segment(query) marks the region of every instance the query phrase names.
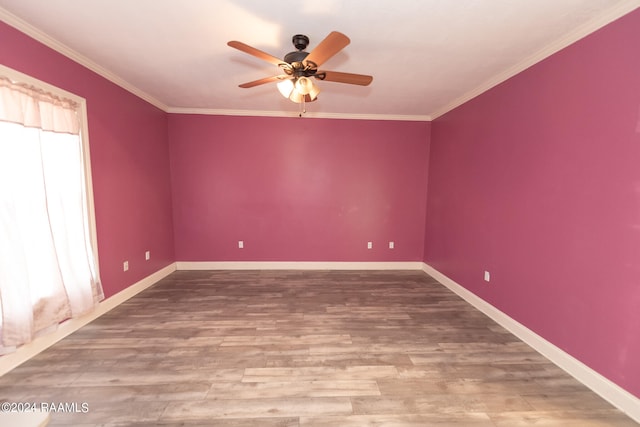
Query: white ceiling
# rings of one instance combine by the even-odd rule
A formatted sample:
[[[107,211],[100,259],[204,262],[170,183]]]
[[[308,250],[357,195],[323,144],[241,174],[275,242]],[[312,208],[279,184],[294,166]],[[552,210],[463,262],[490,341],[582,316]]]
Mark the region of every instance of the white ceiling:
[[[0,0],[0,18],[97,71],[166,111],[179,112],[197,111],[224,114],[286,115],[298,112],[298,106],[281,97],[273,83],[249,89],[240,89],[238,84],[281,73],[278,67],[228,47],[227,41],[238,40],[278,57],[292,51],[291,37],[299,32],[311,38],[310,51],[331,31],[338,30],[351,38],[351,44],[323,65],[322,69],[374,75],[373,83],[368,88],[331,82],[317,82],[322,91],[317,102],[307,105],[307,111],[318,116],[370,117],[424,120],[434,118],[574,41],[640,6],[640,0],[318,0],[312,1],[266,0]]]

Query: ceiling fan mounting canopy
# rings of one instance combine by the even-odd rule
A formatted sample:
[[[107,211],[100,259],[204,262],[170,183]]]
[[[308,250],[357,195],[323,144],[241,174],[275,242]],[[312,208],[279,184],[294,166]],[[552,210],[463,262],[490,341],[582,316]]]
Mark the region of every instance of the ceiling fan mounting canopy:
[[[305,49],[308,45],[310,40],[309,39],[306,35],[299,34],[292,36],[292,42],[296,48],[296,49],[301,50],[300,51]]]

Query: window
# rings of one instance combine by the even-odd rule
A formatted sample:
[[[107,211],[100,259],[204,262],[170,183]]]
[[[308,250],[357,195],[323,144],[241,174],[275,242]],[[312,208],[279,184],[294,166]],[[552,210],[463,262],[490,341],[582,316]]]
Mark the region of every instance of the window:
[[[31,341],[35,336],[67,319],[79,316],[91,310],[103,296],[98,273],[96,237],[92,198],[85,100],[0,65],[0,353]]]

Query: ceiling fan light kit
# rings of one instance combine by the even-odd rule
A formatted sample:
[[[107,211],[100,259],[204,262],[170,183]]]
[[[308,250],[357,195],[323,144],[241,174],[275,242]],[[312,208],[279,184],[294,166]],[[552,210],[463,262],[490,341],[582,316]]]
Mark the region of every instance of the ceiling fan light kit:
[[[321,65],[340,51],[350,43],[349,37],[334,30],[310,52],[304,51],[309,43],[309,38],[301,34],[292,36],[292,42],[297,51],[290,52],[281,60],[269,54],[238,41],[231,41],[226,43],[231,47],[281,67],[284,74],[279,75],[241,84],[240,88],[248,88],[272,82],[277,82],[277,88],[282,95],[293,102],[301,104],[301,115],[304,110],[304,103],[315,101],[321,90],[311,78],[341,83],[368,86],[374,78],[372,76],[359,74],[318,70]]]
[[[285,79],[277,83],[278,89],[282,96],[291,100],[297,103],[302,102],[303,97],[298,95],[308,95],[309,101],[314,101],[321,90],[317,86],[313,81],[306,77],[301,77],[296,79]]]

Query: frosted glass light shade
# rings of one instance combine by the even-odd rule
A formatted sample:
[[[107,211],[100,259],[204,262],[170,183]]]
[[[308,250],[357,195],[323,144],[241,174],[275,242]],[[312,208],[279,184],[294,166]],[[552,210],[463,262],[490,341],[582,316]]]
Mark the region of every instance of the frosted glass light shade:
[[[313,83],[309,78],[305,77],[301,77],[296,81],[295,86],[296,90],[300,93],[304,95],[309,94],[310,91],[313,84]]]
[[[306,77],[299,77],[295,84],[296,91],[303,95],[309,95],[312,100],[316,98],[320,91],[319,89],[312,80]]]
[[[296,90],[293,90],[289,98],[292,102],[299,103],[303,102],[305,96],[306,95],[302,94]]]
[[[288,98],[290,97],[294,89],[294,84],[292,80],[291,79],[287,79],[279,82],[277,84],[278,89],[280,93],[281,93],[283,97]]]

